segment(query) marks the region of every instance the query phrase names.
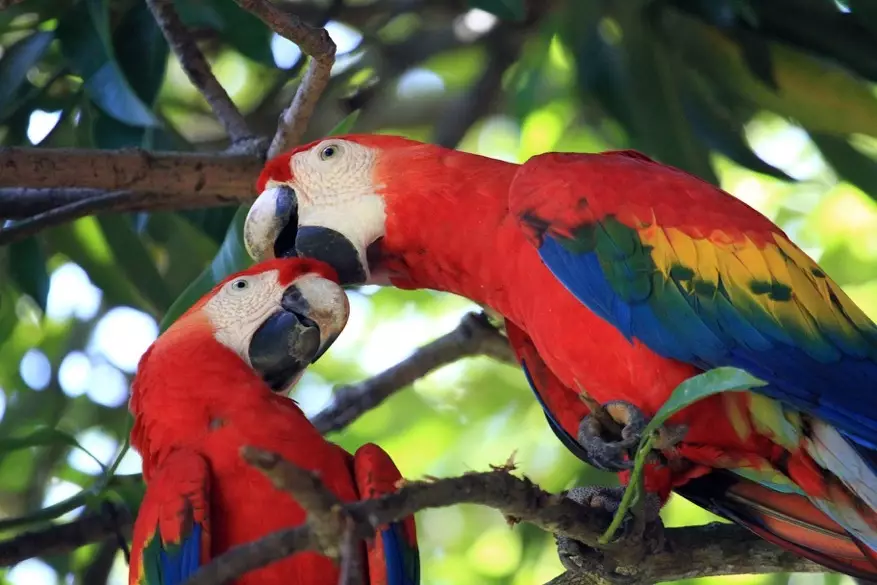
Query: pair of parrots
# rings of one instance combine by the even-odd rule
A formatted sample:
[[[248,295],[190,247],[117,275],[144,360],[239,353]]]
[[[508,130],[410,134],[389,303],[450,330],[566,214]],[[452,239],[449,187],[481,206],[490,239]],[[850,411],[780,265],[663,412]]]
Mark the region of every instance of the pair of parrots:
[[[321,296],[341,304],[342,293],[331,285],[375,284],[453,292],[493,309],[504,317],[509,340],[555,434],[584,461],[623,474],[630,468],[630,440],[666,401],[678,383],[719,365],[742,368],[768,384],[748,391],[719,394],[697,402],[670,418],[668,428],[684,430],[646,470],[646,489],[664,503],[672,490],[781,546],[836,571],[871,580],[877,579],[877,327],[824,272],[763,215],[712,185],[630,150],[595,154],[545,153],[518,165],[392,136],[349,135],[312,142],[268,162],[257,185],[259,193],[244,226],[244,240],[254,260],[283,258],[323,262],[308,270],[335,270]],[[233,349],[250,368],[264,360],[260,375],[269,385],[285,378],[284,359],[253,333],[246,347]],[[604,405],[624,429],[616,442],[597,429],[581,394]],[[340,317],[327,328],[306,312],[300,323],[316,323],[321,335],[313,356],[325,350],[344,323]],[[200,317],[207,335],[229,345],[212,319]],[[620,495],[607,487],[590,503],[607,507]],[[392,558],[410,558],[414,540],[395,539],[408,547]],[[155,432],[140,424],[134,436],[149,437]],[[170,329],[156,345],[181,337]],[[214,516],[228,513],[212,496]],[[296,372],[313,358],[298,356]],[[228,420],[242,406],[229,403]],[[184,324],[213,301],[180,320]],[[260,347],[267,357],[246,355]],[[253,377],[267,400],[271,393]],[[230,542],[213,543],[214,554]]]

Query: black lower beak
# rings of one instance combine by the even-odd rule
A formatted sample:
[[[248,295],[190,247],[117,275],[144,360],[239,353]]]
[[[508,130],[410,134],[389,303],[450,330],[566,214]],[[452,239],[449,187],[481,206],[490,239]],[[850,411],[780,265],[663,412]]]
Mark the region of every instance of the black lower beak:
[[[298,226],[291,222],[284,227],[274,244],[275,257],[294,257],[311,258],[325,262],[333,267],[337,271],[341,286],[363,284],[366,280],[366,273],[356,248],[343,234],[330,228],[319,226]]]
[[[251,365],[274,391],[282,392],[292,383],[321,352],[320,333],[318,326],[305,314],[288,309],[287,296],[301,295],[293,285],[284,295],[283,309],[274,313],[257,329],[252,338],[248,352]]]

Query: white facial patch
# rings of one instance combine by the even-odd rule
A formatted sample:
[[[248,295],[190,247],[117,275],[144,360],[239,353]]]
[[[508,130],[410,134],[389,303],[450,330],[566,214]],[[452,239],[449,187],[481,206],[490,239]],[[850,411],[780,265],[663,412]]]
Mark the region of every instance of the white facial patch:
[[[309,150],[294,155],[290,162],[298,203],[299,226],[319,226],[329,228],[340,233],[352,243],[357,250],[361,264],[367,271],[366,249],[373,242],[385,234],[386,213],[383,199],[377,192],[379,187],[372,181],[378,152],[357,143],[338,139],[326,139]]]
[[[299,277],[291,284],[285,286],[278,283],[278,270],[270,270],[262,273],[242,276],[228,282],[205,305],[203,309],[214,328],[214,335],[217,341],[232,349],[250,366],[249,349],[253,335],[268,318],[282,307],[283,294],[289,286],[294,285],[307,303],[306,317],[314,321],[319,328],[322,347],[341,332],[345,326],[349,315],[349,304],[345,292],[339,285],[316,274],[306,274]]]
[[[204,310],[215,330],[215,338],[238,354],[247,364],[251,365],[248,350],[253,334],[281,305],[281,300],[285,288],[278,283],[278,270],[272,270],[263,273],[242,276],[227,283],[204,305]]]

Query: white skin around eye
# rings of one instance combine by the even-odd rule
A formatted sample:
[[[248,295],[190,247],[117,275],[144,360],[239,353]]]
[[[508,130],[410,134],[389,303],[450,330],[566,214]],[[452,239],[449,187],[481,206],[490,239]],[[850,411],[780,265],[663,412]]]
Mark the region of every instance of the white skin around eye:
[[[205,305],[204,310],[213,325],[216,339],[231,349],[249,364],[248,348],[253,335],[258,328],[279,308],[285,288],[278,283],[278,270],[273,270],[259,274],[243,276],[229,282]]]
[[[292,180],[285,184],[295,191],[299,226],[317,226],[329,228],[345,236],[356,248],[360,262],[366,269],[366,248],[385,234],[386,211],[384,201],[379,192],[382,186],[374,184],[373,176],[378,154],[375,150],[353,142],[337,139],[327,139],[310,149],[293,155],[289,161]],[[279,220],[276,214],[276,205],[283,183],[269,180],[263,192],[251,208],[246,221],[244,239],[247,250],[255,260],[274,257],[274,242],[284,227],[286,219]]]

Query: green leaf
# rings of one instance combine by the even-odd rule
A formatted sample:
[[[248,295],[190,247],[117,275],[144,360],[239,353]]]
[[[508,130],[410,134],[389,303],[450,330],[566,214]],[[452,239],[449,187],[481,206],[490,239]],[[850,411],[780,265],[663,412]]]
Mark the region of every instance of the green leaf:
[[[0,439],[0,453],[4,454],[23,449],[34,447],[41,447],[59,445],[66,445],[81,450],[98,464],[102,470],[106,470],[106,466],[96,457],[79,443],[74,436],[66,432],[56,429],[48,427],[40,427],[23,436],[17,437],[9,437]]]
[[[126,217],[117,215],[109,216],[98,215],[96,218],[109,246],[118,268],[140,292],[144,298],[151,302],[159,313],[164,313],[172,304],[174,300],[168,290],[161,275],[158,271],[152,258],[142,240],[134,231]]]
[[[39,241],[36,237],[31,237],[22,241],[13,243],[9,247],[9,264],[8,268],[10,275],[23,292],[31,296],[42,310],[45,311],[50,282],[50,278],[46,268],[46,257]]]
[[[643,472],[647,458],[652,449],[656,437],[655,432],[674,414],[702,399],[712,395],[724,392],[745,391],[768,384],[743,370],[731,367],[719,367],[687,379],[676,387],[670,397],[658,411],[642,432],[640,444],[636,453],[630,479],[619,506],[608,529],[598,540],[602,544],[609,544],[623,521],[629,509],[640,502],[643,489]]]
[[[692,377],[684,381],[676,387],[670,397],[659,410],[646,427],[642,433],[643,437],[651,435],[673,415],[691,404],[709,396],[724,392],[744,391],[768,385],[767,383],[753,376],[744,370],[732,367],[718,367]]]
[[[241,206],[236,213],[227,231],[226,236],[217,254],[209,266],[190,285],[176,300],[165,315],[160,324],[160,330],[164,331],[180,316],[193,305],[216,284],[230,275],[252,265],[252,260],[244,247],[242,235],[244,223],[250,206]]]
[[[4,111],[15,98],[19,89],[26,80],[28,71],[39,61],[55,37],[54,31],[38,31],[18,41],[6,49],[0,61],[0,114]]]
[[[154,104],[165,75],[168,63],[169,47],[151,12],[145,2],[136,4],[126,14],[117,27],[114,36],[114,47],[120,69],[124,73],[136,95],[146,104]]]
[[[358,109],[345,116],[326,136],[335,136],[349,133],[355,124],[362,110]]]
[[[842,178],[853,184],[877,201],[877,161],[853,147],[845,137],[825,133],[809,132],[810,136],[825,159]]]
[[[151,106],[155,101],[164,78],[168,60],[169,48],[151,13],[144,2],[136,5],[125,14],[114,34],[114,47],[119,67],[136,95],[145,104]],[[124,123],[98,110],[94,112],[93,126],[94,146],[105,149],[116,149],[134,147],[153,149],[159,134],[166,134],[165,130],[158,128],[145,128]],[[162,136],[162,143],[167,140],[168,136]]]
[[[744,120],[734,114],[728,104],[733,98],[729,95],[725,95],[725,100],[720,100],[708,94],[705,88],[698,90],[692,87],[683,92],[682,98],[684,111],[695,132],[707,146],[722,154],[738,164],[753,171],[787,181],[795,181],[789,175],[758,157],[744,138],[743,129]]]
[[[127,305],[148,311],[149,307],[144,306],[142,295],[131,282],[120,274],[111,251],[102,230],[94,217],[85,217],[74,222],[47,230],[41,234],[51,251],[62,254],[83,268],[88,274],[93,283],[103,291],[107,303],[112,304]]]
[[[11,334],[18,323],[15,307],[17,299],[17,292],[9,283],[0,284],[0,350],[2,350],[9,339]]]
[[[493,14],[499,18],[507,20],[522,21],[526,18],[526,4],[525,0],[467,0],[467,6],[470,8],[477,8]]]
[[[210,28],[218,31],[222,30],[224,24],[223,20],[215,9],[202,0],[174,0],[173,3],[181,20],[186,27],[190,29],[197,29]]]
[[[877,35],[877,5],[871,0],[847,0],[847,4],[851,10],[853,15],[858,23],[870,31],[872,35]]]
[[[270,47],[272,32],[262,21],[248,11],[244,10],[235,2],[224,0],[219,0],[211,3],[211,7],[222,22],[221,38],[235,48],[243,55],[257,62],[272,67],[276,66],[273,55]]]
[[[683,79],[682,70],[683,65],[678,58],[655,33],[643,17],[643,2],[629,2],[618,4],[618,14],[621,27],[623,60],[627,67],[624,74],[626,89],[624,96],[629,101],[632,118],[631,135],[633,146],[667,164],[683,169],[715,185],[719,183],[710,161],[708,149],[698,140],[684,111],[681,96]],[[582,54],[578,58],[588,58]]]
[[[158,126],[158,121],[148,107],[137,96],[120,69],[110,38],[108,7],[102,0],[82,0],[65,15],[57,29],[62,51],[70,63],[72,69],[84,79],[84,86],[91,100],[106,113],[121,122],[140,127]]]
[[[237,211],[233,206],[205,209],[189,210],[177,212],[178,216],[185,219],[189,223],[193,225],[218,244],[221,244],[224,239],[229,226]]]

